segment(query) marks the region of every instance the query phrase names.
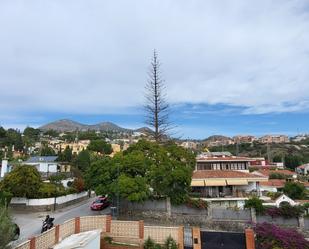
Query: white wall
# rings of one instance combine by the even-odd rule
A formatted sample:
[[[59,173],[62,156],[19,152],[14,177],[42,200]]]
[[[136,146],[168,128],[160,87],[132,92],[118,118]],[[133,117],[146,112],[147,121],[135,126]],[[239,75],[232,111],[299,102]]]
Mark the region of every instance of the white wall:
[[[37,163],[24,163],[27,165],[31,165],[36,167],[39,172],[46,172],[44,173],[50,172],[54,173],[57,172],[57,163],[50,163],[44,162],[41,162]]]
[[[55,197],[51,198],[33,199],[21,198],[17,197],[13,197],[11,201],[11,204],[23,204],[27,206],[36,206],[53,205],[55,201]],[[88,192],[84,191],[86,192],[84,192],[62,196],[56,198],[56,203],[58,204],[62,204],[79,198],[84,197],[88,195]]]

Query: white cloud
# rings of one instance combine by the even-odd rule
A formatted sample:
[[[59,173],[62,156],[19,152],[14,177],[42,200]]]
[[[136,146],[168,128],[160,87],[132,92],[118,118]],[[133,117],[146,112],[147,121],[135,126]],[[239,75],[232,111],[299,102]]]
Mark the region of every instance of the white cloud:
[[[65,1],[23,0],[9,1],[0,1],[0,114],[42,111],[85,114],[118,113],[127,113],[128,108],[142,105],[146,73],[153,48],[157,48],[162,62],[169,101],[175,104],[184,103],[223,104],[246,107],[245,113],[257,113],[305,111],[308,107],[309,91],[309,13],[306,0],[284,1],[273,1],[269,0],[253,1],[240,0],[234,1],[156,1],[151,3],[147,1],[82,1],[75,0]]]

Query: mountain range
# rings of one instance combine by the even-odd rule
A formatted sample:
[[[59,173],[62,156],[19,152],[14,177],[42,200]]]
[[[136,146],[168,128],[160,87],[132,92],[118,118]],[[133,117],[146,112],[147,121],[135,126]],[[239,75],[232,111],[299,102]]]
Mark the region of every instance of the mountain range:
[[[111,122],[102,122],[97,124],[89,125],[80,123],[72,120],[66,119],[62,119],[52,122],[51,122],[40,127],[38,128],[43,131],[52,130],[54,130],[59,132],[63,132],[82,131],[92,130],[97,131],[103,131],[124,132],[134,132],[134,131],[151,133],[153,131],[147,127],[143,127],[138,129],[129,129],[121,127]]]

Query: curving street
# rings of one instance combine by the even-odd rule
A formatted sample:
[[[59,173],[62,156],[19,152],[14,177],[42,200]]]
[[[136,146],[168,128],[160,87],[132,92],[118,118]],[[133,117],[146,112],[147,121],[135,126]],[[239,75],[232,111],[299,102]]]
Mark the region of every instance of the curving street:
[[[70,219],[80,216],[88,216],[95,215],[110,214],[110,208],[107,208],[101,211],[93,211],[89,208],[95,197],[89,199],[71,206],[57,210],[54,212],[34,212],[36,213],[17,211],[11,210],[11,214],[15,223],[20,227],[20,237],[18,241],[14,242],[14,244],[19,243],[40,233],[41,228],[43,220],[48,213],[50,216],[55,218],[54,224],[60,224]]]

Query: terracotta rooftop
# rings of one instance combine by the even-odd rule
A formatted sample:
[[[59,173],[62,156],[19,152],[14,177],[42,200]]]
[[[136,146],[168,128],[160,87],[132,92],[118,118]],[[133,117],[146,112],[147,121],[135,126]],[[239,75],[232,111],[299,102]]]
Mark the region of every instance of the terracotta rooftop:
[[[249,173],[238,171],[220,170],[198,170],[193,172],[192,178],[195,179],[215,178],[261,178],[261,179],[265,178],[265,177]]]
[[[292,171],[288,170],[274,170],[264,169],[261,169],[257,170],[257,172],[263,174],[264,176],[268,176],[273,173],[276,173],[285,175],[289,176],[296,175],[296,173]]]
[[[269,179],[268,181],[262,182],[259,184],[262,186],[277,187],[281,188],[284,187],[284,186],[286,182],[286,180],[282,179]]]

